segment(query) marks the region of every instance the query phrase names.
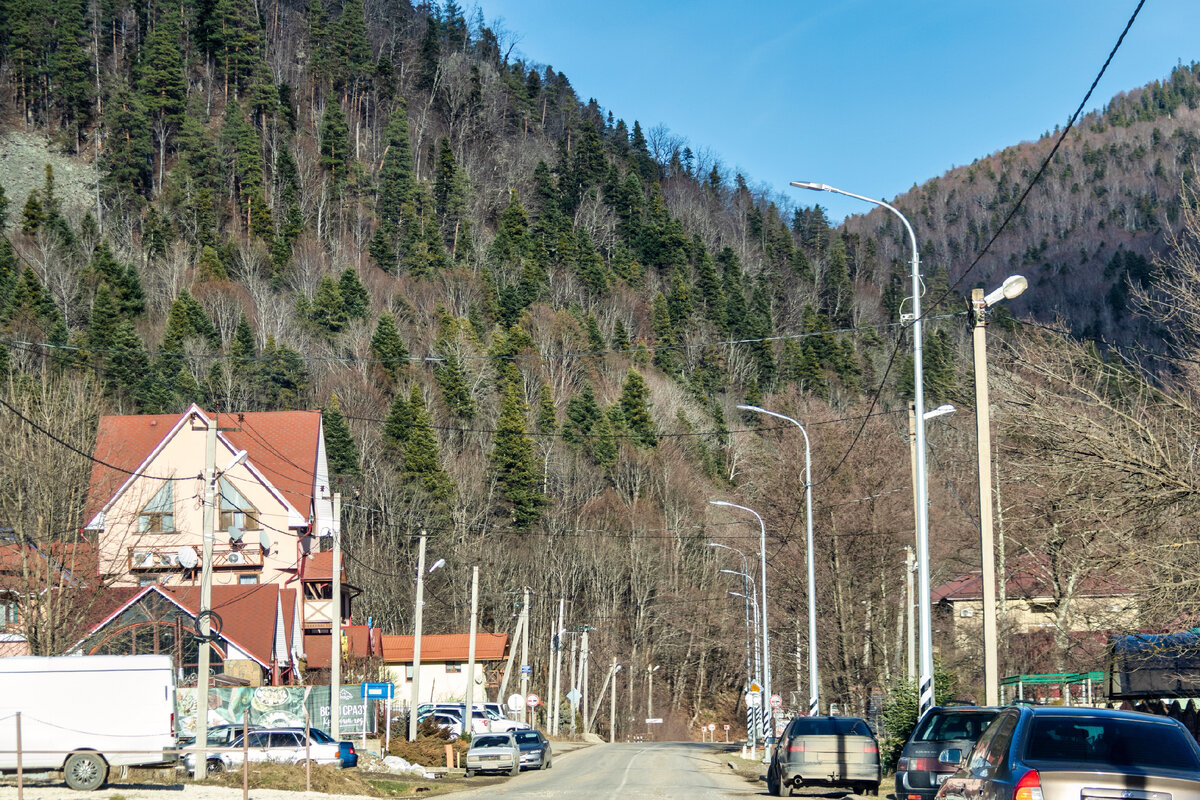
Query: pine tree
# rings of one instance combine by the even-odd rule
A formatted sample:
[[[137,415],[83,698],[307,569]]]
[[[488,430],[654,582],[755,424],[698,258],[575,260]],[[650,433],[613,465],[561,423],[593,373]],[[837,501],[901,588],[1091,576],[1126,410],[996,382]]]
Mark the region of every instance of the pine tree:
[[[519,530],[527,530],[539,520],[542,508],[549,500],[542,492],[543,475],[531,441],[527,432],[525,403],[517,382],[507,382],[502,391],[501,410],[490,458],[492,469],[501,487],[501,493],[511,510],[512,524]]]
[[[595,463],[603,469],[610,469],[617,461],[619,450],[612,423],[608,415],[601,414],[595,429],[596,433],[592,446],[592,456]]]
[[[27,235],[33,235],[39,230],[45,219],[45,214],[36,189],[30,191],[23,209],[21,231]]]
[[[557,426],[556,408],[550,383],[543,382],[539,390],[538,405],[536,424],[536,431],[543,436],[553,436]]]
[[[171,139],[182,126],[185,112],[187,86],[184,71],[184,59],[179,40],[178,9],[169,3],[160,9],[159,18],[148,36],[145,47],[145,59],[140,66],[138,89],[140,100],[149,117],[158,157],[157,185],[161,186]]]
[[[309,317],[316,328],[328,337],[333,337],[342,330],[346,320],[346,310],[337,281],[327,274],[320,279],[313,299]]]
[[[320,139],[321,166],[330,173],[335,186],[340,187],[345,183],[351,154],[351,149],[347,119],[339,103],[330,100],[326,105],[321,124]]]
[[[322,409],[322,423],[325,446],[329,468],[333,475],[361,475],[359,465],[359,452],[348,424],[341,410],[337,395],[332,393],[328,406]]]
[[[435,378],[442,391],[444,400],[450,411],[462,419],[472,419],[475,413],[476,406],[468,387],[466,374],[456,353],[448,351],[435,369]]]
[[[298,353],[286,345],[277,345],[272,335],[264,345],[258,377],[258,391],[262,404],[269,409],[287,410],[297,408],[302,401],[308,385],[308,374],[304,361]]]
[[[403,391],[397,391],[384,424],[383,433],[384,444],[391,449],[393,453],[402,453],[411,431],[413,416],[412,410]]]
[[[9,200],[5,193],[3,185],[0,185],[0,237],[2,237],[7,226],[8,216]]]
[[[230,345],[230,368],[233,376],[246,380],[252,380],[256,365],[257,351],[254,335],[244,311],[240,316],[233,339]]]
[[[596,400],[594,390],[590,382],[585,381],[582,389],[568,400],[561,432],[562,439],[570,445],[581,450],[587,445],[597,423],[603,415]]]
[[[653,421],[650,415],[649,390],[642,375],[635,370],[630,370],[622,385],[622,392],[619,403],[625,427],[635,445],[650,448],[657,446],[658,436]]]
[[[408,122],[402,102],[390,115],[386,131],[386,149],[379,175],[379,188],[376,211],[382,227],[393,236],[398,232],[404,216],[405,206],[411,202],[414,189],[413,162]]]
[[[352,267],[348,267],[342,273],[339,279],[338,286],[346,319],[349,320],[366,318],[370,303],[370,297],[365,287]]]
[[[153,152],[153,145],[149,134],[150,126],[149,120],[139,98],[126,89],[120,89],[110,97],[105,107],[104,120],[108,133],[105,138],[106,147],[102,154],[105,182],[110,190],[126,193],[135,196],[144,195],[151,186],[151,173],[149,167]]]
[[[371,352],[373,357],[378,360],[389,381],[397,383],[407,369],[409,354],[397,329],[394,316],[388,311],[384,311],[380,316],[371,341]]]

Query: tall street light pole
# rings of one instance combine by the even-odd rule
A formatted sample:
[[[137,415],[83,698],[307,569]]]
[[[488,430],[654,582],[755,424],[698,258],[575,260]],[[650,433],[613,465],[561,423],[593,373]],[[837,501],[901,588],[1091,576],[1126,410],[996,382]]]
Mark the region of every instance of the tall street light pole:
[[[818,664],[817,654],[816,613],[812,493],[810,440],[803,425],[791,417],[756,406],[746,405],[738,405],[738,409],[759,413],[787,421],[795,425],[803,435],[805,443],[805,496],[806,512],[807,592],[809,623],[808,628],[809,644],[808,651],[810,696],[809,701],[809,716],[816,716],[820,713]]]
[[[928,522],[928,500],[925,431],[923,414],[916,414],[915,438],[917,447],[917,538],[918,546],[920,650],[919,711],[921,715],[934,704],[934,696]],[[909,235],[912,253],[911,270],[913,346],[914,401],[918,410],[924,410],[922,344],[921,281],[919,271],[919,254],[915,234],[908,220],[897,208],[885,202],[820,183],[792,181],[790,185],[799,188],[841,194],[886,208],[900,219]]]
[[[741,551],[730,546],[710,541],[707,546],[729,550],[741,556],[743,561],[743,574],[748,579],[743,581],[743,591],[746,637],[745,653],[746,657],[746,682],[745,689],[748,693],[750,683],[753,679],[751,667],[751,641],[749,589],[748,560],[746,555]]]
[[[987,309],[1001,300],[1015,298],[1027,288],[1027,281],[1023,276],[1015,275],[1006,279],[1001,287],[986,295],[982,289],[973,289],[970,303],[973,320],[973,340],[975,379],[981,547],[982,611],[985,695],[987,705],[999,705],[999,686],[996,617],[996,572],[992,512],[990,413],[985,337]]]
[[[751,508],[725,501],[709,500],[711,505],[735,508],[752,514],[758,520],[760,528],[760,546],[761,580],[759,587],[761,593],[763,690],[763,705],[765,710],[771,691],[770,658],[768,622],[765,525],[760,514]],[[774,741],[774,731],[770,713],[765,713],[764,718],[764,741],[768,745]]]
[[[917,653],[916,640],[916,627],[914,623],[914,606],[912,573],[915,568],[915,561],[912,547],[905,547],[908,553],[906,560],[907,612],[908,640],[908,680],[915,684],[917,679],[916,664]],[[916,492],[916,457],[915,428],[916,410],[915,403],[909,403],[909,423],[908,442],[910,447],[911,470],[913,478],[913,504],[915,513],[918,506]],[[954,413],[955,407],[950,404],[944,404],[935,409],[925,412],[923,417],[926,421],[939,416]],[[919,521],[914,520],[914,532],[919,531]]]

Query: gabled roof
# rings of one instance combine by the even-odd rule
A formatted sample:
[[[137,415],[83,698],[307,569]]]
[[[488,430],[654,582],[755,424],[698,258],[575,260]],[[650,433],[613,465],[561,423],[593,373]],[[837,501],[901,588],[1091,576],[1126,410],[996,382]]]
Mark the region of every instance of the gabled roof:
[[[221,619],[220,636],[247,654],[265,668],[270,666],[276,628],[279,623],[280,597],[282,593],[295,593],[294,589],[283,589],[277,584],[254,584],[256,585],[212,586],[212,609]],[[118,603],[105,603],[109,611],[90,628],[89,633],[96,633],[127,609],[140,601],[149,593],[158,592],[194,618],[200,611],[200,588],[196,586],[167,587],[155,585],[142,588],[116,588],[107,590]]]
[[[218,433],[231,452],[247,450],[247,461],[300,514],[307,518],[313,505],[321,448],[321,411],[282,411],[221,414],[217,421],[223,426],[241,428]],[[85,516],[90,520],[108,504],[134,473],[144,466],[148,458],[194,414],[206,420],[212,416],[194,405],[181,415],[149,415],[103,416],[99,422]]]
[[[421,635],[421,659],[422,663],[445,662],[464,662],[468,660],[469,650],[469,634],[448,634],[444,635]],[[506,657],[508,646],[508,633],[476,633],[476,661],[496,661]],[[384,635],[383,640],[383,658],[386,663],[413,663],[413,635]]]
[[[1018,560],[1008,570],[1005,588],[1006,596],[1011,599],[1028,599],[1052,597],[1054,593],[1048,579],[1048,570],[1039,560],[1028,556]],[[980,571],[972,571],[960,575],[931,590],[931,602],[935,604],[942,602],[982,601],[982,575]],[[1129,588],[1102,574],[1089,574],[1080,580],[1075,590],[1076,596],[1089,597],[1107,597],[1127,595],[1133,593]]]
[[[364,625],[348,625],[342,627],[345,644],[345,652],[349,655],[361,658],[381,655],[383,632],[378,628],[369,628]],[[332,645],[329,633],[304,634],[305,652],[308,669],[328,669],[331,663]]]

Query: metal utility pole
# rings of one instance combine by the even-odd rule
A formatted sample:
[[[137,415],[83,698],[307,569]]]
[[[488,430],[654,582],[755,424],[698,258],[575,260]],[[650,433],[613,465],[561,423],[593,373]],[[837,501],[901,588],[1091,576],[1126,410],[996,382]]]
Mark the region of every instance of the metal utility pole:
[[[423,599],[427,531],[422,530],[419,539],[419,544],[415,609],[414,613],[415,619],[413,646],[413,667],[410,697],[409,724],[408,739],[413,742],[416,738],[417,718],[417,708],[419,701],[420,658],[421,646]]]
[[[198,624],[200,639],[198,665],[196,713],[196,741],[200,749],[196,755],[194,778],[198,781],[205,780],[207,771],[208,696],[210,676],[212,565],[215,533],[217,492],[216,455],[218,423],[215,411],[208,423],[206,437],[205,490],[203,510],[203,523],[201,569],[201,591]]]
[[[341,655],[341,548],[340,525],[340,493],[335,493],[333,498],[334,508],[334,529],[332,555],[331,629],[331,663],[330,696],[331,707],[330,734],[336,740],[340,740],[340,711]]]
[[[473,719],[475,672],[476,633],[478,606],[478,586],[479,570],[478,566],[473,566],[472,573],[469,637],[468,650],[468,677],[465,698],[464,723],[464,730],[470,730],[470,723],[466,721]]]
[[[521,645],[522,652],[521,659],[521,672],[520,681],[522,698],[527,698],[529,694],[530,673],[525,671],[525,667],[529,665],[528,638],[529,602],[530,591],[527,586],[524,591],[523,605],[519,624],[523,634]],[[532,725],[532,716],[533,712],[523,701],[522,706],[522,720]]]
[[[573,636],[571,640],[571,649],[569,669],[570,673],[569,683],[571,688],[568,692],[571,712],[570,729],[573,738],[577,733],[576,721],[577,713],[577,702],[572,698],[572,693],[578,691],[577,674],[577,655],[578,639]]]
[[[551,716],[550,726],[552,734],[558,735],[560,727],[559,712],[561,693],[562,640],[565,612],[565,598],[560,598],[559,605],[558,622],[555,635],[554,672],[554,687],[550,712]]]

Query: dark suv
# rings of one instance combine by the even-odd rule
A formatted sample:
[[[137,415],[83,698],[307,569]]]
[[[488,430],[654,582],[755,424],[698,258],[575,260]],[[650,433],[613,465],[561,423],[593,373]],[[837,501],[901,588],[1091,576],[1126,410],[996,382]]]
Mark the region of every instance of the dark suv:
[[[999,711],[996,707],[963,706],[934,706],[920,719],[901,752],[895,772],[895,800],[931,800],[942,783],[957,770],[962,757],[970,750]]]
[[[877,795],[881,776],[878,744],[868,724],[862,718],[836,716],[798,717],[791,721],[773,750],[767,776],[768,792],[777,797],[787,788],[798,788],[802,786],[825,786],[849,788],[860,794]]]

